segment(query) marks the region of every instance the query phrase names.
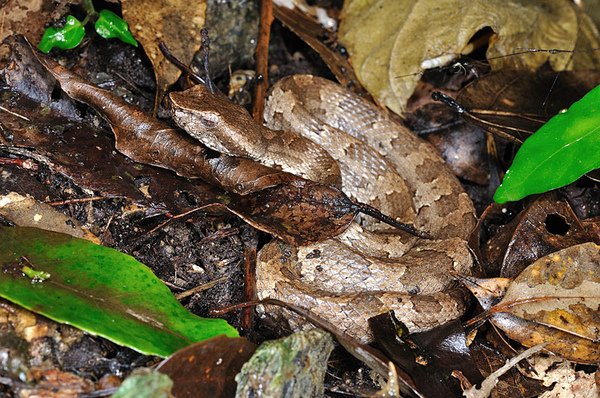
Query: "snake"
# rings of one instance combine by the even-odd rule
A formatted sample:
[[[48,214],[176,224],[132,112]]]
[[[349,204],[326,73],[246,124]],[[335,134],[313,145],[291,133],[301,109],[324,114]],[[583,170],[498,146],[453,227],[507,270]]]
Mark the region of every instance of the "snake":
[[[173,119],[187,132],[213,149],[237,156],[248,157],[267,165],[322,183],[340,187],[353,200],[373,206],[395,219],[427,232],[433,239],[397,230],[366,216],[358,216],[340,236],[299,247],[275,239],[259,250],[256,267],[256,290],[259,299],[273,298],[310,310],[314,315],[326,319],[341,331],[364,342],[370,342],[373,336],[368,324],[368,318],[390,311],[412,332],[424,331],[458,318],[465,313],[469,297],[457,281],[456,275],[469,275],[474,264],[466,241],[476,222],[473,204],[458,180],[432,146],[398,122],[382,109],[332,81],[312,75],[291,75],[274,84],[265,103],[264,126],[254,123],[243,108],[235,107],[224,98],[211,96],[202,85],[170,96]],[[277,318],[284,318],[293,329],[302,329],[307,321],[287,310],[271,306],[263,306],[261,311]]]

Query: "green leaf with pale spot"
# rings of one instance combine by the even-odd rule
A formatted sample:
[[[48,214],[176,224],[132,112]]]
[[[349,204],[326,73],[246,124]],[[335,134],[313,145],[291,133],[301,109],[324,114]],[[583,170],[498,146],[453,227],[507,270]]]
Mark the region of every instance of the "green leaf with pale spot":
[[[38,46],[41,51],[48,54],[52,48],[56,47],[63,50],[77,47],[81,42],[85,34],[85,29],[82,23],[74,17],[70,15],[67,15],[65,26],[61,28],[50,27],[46,29]]]
[[[58,322],[70,324],[91,334],[97,335],[145,354],[165,357],[186,346],[222,334],[237,338],[238,332],[224,320],[201,318],[187,311],[173,296],[167,287],[154,275],[150,269],[130,256],[109,248],[63,234],[33,228],[17,227],[0,227],[0,296]]]
[[[597,86],[569,108],[566,112],[556,115],[525,141],[517,153],[501,184],[494,195],[494,200],[498,203],[502,203],[519,200],[528,195],[544,192],[570,184],[588,172],[600,167],[600,86]]]

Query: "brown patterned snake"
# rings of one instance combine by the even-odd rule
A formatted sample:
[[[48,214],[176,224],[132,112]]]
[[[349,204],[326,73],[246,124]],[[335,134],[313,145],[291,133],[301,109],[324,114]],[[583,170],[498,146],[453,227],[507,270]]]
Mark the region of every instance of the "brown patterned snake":
[[[333,239],[307,246],[293,247],[278,241],[271,242],[259,252],[257,267],[257,286],[259,298],[272,297],[307,308],[363,342],[370,340],[367,318],[389,310],[413,332],[425,330],[461,316],[465,307],[464,292],[456,287],[453,273],[469,274],[472,261],[465,239],[475,224],[473,205],[460,184],[431,146],[389,118],[375,106],[328,80],[306,75],[296,75],[282,80],[273,87],[265,109],[266,124],[272,129],[289,131],[281,134],[252,124],[242,110],[228,111],[224,99],[219,107],[198,88],[197,97],[189,107],[190,93],[171,93],[174,119],[191,134],[215,149],[253,158],[305,177],[330,183],[338,181],[337,168],[341,171],[343,191],[354,199],[371,205],[391,216],[430,233],[436,240],[428,240],[395,230],[366,218],[355,221],[345,232]],[[300,320],[292,316],[289,322],[298,328]],[[338,164],[333,164],[320,148],[325,149]],[[300,134],[317,143],[320,147],[295,135]],[[288,165],[285,157],[293,159]]]

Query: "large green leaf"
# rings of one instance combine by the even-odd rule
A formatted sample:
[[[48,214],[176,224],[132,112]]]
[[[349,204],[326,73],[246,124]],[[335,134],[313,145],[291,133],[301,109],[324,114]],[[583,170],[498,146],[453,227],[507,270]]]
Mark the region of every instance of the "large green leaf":
[[[169,290],[146,266],[129,256],[112,249],[97,245],[88,241],[57,233],[33,228],[15,227],[0,227],[0,296],[59,322],[67,323],[93,334],[98,335],[146,354],[156,355],[165,357],[190,344],[222,334],[233,337],[239,336],[237,331],[222,319],[204,319],[190,313],[174,298]]]
[[[564,186],[574,181],[586,173],[600,167],[600,85],[585,95],[582,99],[573,104],[566,112],[556,115],[524,142],[515,157],[502,183],[498,188],[493,199],[498,203],[518,200],[528,195],[539,193]]]

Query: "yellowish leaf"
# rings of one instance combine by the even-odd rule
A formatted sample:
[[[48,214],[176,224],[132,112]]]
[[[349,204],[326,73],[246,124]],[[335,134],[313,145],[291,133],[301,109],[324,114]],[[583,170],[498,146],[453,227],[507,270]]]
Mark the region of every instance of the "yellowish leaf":
[[[459,56],[476,33],[485,28],[491,28],[495,34],[489,42],[488,58],[510,54],[525,48],[572,50],[576,48],[581,52],[572,53],[550,54],[543,52],[529,53],[518,56],[499,58],[492,62],[492,67],[508,66],[535,69],[548,60],[556,71],[571,68],[575,64],[580,68],[594,66],[600,58],[600,53],[585,51],[599,46],[598,34],[588,18],[572,3],[560,0],[546,0],[533,2],[525,0],[471,0],[347,0],[344,6],[339,38],[349,51],[356,72],[361,82],[374,97],[397,113],[402,112],[420,77],[424,64],[434,65],[438,61],[442,65]]]
[[[541,258],[529,266],[510,284],[502,301],[491,309],[491,322],[504,331],[510,338],[528,347],[545,342],[545,349],[572,361],[583,363],[600,363],[600,246],[593,243],[585,243],[564,249]]]

